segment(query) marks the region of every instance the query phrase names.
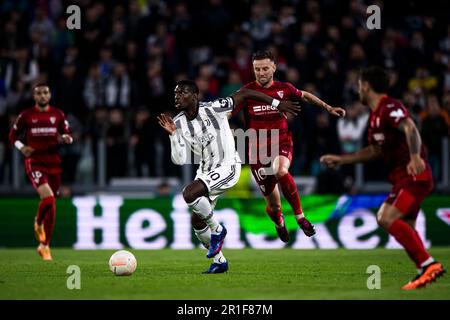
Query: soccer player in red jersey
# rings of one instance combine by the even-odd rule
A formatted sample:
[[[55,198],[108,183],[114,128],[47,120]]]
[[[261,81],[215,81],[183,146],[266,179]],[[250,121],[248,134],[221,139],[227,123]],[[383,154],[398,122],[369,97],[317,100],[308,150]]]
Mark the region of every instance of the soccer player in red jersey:
[[[441,263],[434,260],[426,250],[421,239],[415,229],[415,223],[422,201],[433,190],[433,182],[431,169],[427,161],[424,147],[419,132],[405,107],[399,102],[387,96],[387,92],[389,83],[387,74],[382,68],[372,67],[361,72],[359,80],[359,93],[361,101],[370,107],[371,113],[369,120],[368,146],[352,154],[344,155],[323,155],[320,160],[332,168],[340,165],[373,160],[379,158],[384,158],[389,173],[388,180],[393,186],[392,191],[380,208],[377,214],[378,224],[394,237],[404,248],[417,267],[419,274],[401,289],[408,290],[422,287],[432,282],[445,272]]]
[[[292,134],[288,127],[286,115],[277,111],[276,106],[264,105],[257,101],[250,100],[234,109],[232,115],[236,115],[243,109],[247,127],[256,131],[256,139],[249,138],[249,159],[252,173],[261,190],[266,202],[266,212],[274,223],[280,239],[284,242],[289,242],[289,234],[285,226],[284,219],[281,209],[281,202],[279,190],[275,186],[280,185],[282,192],[292,208],[298,224],[305,234],[310,237],[315,234],[314,226],[307,220],[303,213],[296,185],[289,171],[292,158],[293,149]],[[332,107],[311,93],[297,89],[290,83],[286,82],[274,81],[274,75],[276,68],[273,55],[268,51],[258,51],[252,56],[254,74],[256,80],[247,84],[242,88],[255,90],[266,94],[274,98],[284,100],[302,100],[313,104],[326,110],[331,114],[340,117],[345,115],[345,109]],[[269,164],[261,159],[261,149],[270,147],[271,151],[278,147],[279,153],[269,157],[274,160]],[[258,137],[268,130],[272,133],[278,130],[278,141],[270,136],[265,140]]]
[[[64,114],[60,109],[50,106],[51,93],[49,87],[44,84],[39,84],[33,87],[33,97],[36,104],[19,115],[9,134],[10,141],[25,157],[25,171],[40,196],[40,201],[35,219],[34,228],[36,237],[40,244],[37,249],[40,256],[45,260],[52,260],[49,245],[54,226],[56,213],[55,198],[59,193],[61,169],[60,165],[61,161],[58,149],[59,139],[66,144],[73,143],[68,122]]]

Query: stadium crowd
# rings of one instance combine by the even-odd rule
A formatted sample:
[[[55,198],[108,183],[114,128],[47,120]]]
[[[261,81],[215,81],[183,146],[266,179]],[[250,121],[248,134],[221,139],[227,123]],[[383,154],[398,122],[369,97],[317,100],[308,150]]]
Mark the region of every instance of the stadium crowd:
[[[449,137],[450,119],[450,11],[427,15],[411,14],[398,15],[384,1],[373,1],[383,9],[381,30],[367,30],[365,1],[311,0],[272,1],[268,0],[225,1],[221,0],[164,1],[160,0],[103,1],[81,0],[75,3],[81,7],[81,30],[69,30],[66,26],[66,8],[74,1],[54,0],[3,0],[0,5],[0,182],[8,179],[12,150],[7,138],[9,128],[19,112],[33,104],[31,86],[38,82],[48,82],[53,94],[52,104],[62,109],[68,116],[76,143],[63,148],[63,180],[66,184],[94,182],[98,141],[105,141],[107,153],[107,178],[130,176],[180,176],[180,168],[171,163],[169,141],[156,122],[156,116],[162,112],[173,112],[173,88],[176,81],[186,78],[196,79],[203,101],[226,96],[253,79],[251,56],[256,49],[269,49],[276,57],[277,69],[276,78],[313,93],[335,106],[344,106],[348,114],[347,118],[336,120],[317,108],[304,105],[300,115],[289,120],[294,137],[293,175],[317,175],[324,174],[318,159],[325,153],[350,153],[364,143],[369,109],[358,102],[357,81],[359,68],[377,64],[389,70],[391,82],[390,95],[403,101],[415,119],[429,152],[430,162],[437,180],[441,173],[442,137]],[[353,168],[343,168],[343,175],[352,180]],[[235,127],[243,126],[243,118],[235,118],[230,120]]]

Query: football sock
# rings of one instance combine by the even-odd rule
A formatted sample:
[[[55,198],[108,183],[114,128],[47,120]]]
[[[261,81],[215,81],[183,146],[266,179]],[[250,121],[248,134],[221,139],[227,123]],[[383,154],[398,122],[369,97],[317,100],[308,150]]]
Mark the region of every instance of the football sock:
[[[210,244],[211,235],[211,231],[209,227],[207,225],[204,229],[198,230],[194,228],[194,232],[196,236],[206,249],[208,249]]]
[[[303,213],[298,192],[297,187],[290,173],[285,174],[285,175],[278,179],[278,181],[281,187],[284,196],[291,206],[296,217],[303,214]]]
[[[55,200],[53,196],[52,196],[44,198],[40,201],[36,215],[36,221],[38,225],[42,225],[43,221],[49,212],[54,208],[54,204]]]
[[[281,209],[275,212],[272,211],[269,206],[266,206],[266,212],[274,223],[278,226],[282,226],[283,222],[283,219],[281,219]]]
[[[47,246],[48,246],[53,232],[55,221],[56,209],[55,202],[55,198],[53,197],[49,197],[51,202],[49,205],[49,209],[48,210],[43,221],[46,238],[44,243],[43,244]]]
[[[194,229],[194,232],[196,236],[200,241],[206,249],[208,249],[210,244],[211,235],[211,231],[208,226],[201,230]],[[214,255],[214,263],[223,263],[227,261],[222,252],[221,250],[215,257]]]
[[[211,205],[209,201],[206,197],[203,196],[198,198],[193,202],[188,204],[189,207],[192,208],[193,212],[199,216],[208,226],[210,229],[212,234],[220,234],[223,228],[218,222],[213,215],[212,209]]]
[[[409,256],[415,263],[417,268],[421,268],[421,264],[427,261],[430,257],[430,256],[425,249],[423,244],[417,232],[412,228],[407,223],[400,219],[396,219],[389,228],[388,231],[405,249]]]
[[[422,263],[421,264],[421,268],[423,268],[433,263],[434,262],[435,262],[434,258],[430,256],[429,258]]]

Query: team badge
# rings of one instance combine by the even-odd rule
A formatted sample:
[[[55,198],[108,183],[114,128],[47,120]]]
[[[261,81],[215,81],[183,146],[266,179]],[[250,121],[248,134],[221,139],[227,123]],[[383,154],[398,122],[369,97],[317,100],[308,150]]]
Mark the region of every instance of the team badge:
[[[284,91],[277,91],[278,96],[281,98],[283,98],[284,94]]]
[[[56,117],[50,117],[50,122],[53,124],[55,124],[56,120]]]

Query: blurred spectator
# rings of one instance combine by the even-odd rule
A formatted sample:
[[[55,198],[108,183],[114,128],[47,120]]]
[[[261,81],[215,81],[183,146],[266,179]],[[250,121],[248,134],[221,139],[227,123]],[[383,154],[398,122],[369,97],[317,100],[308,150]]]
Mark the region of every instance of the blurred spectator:
[[[125,121],[123,113],[120,109],[112,109],[109,113],[109,124],[106,133],[106,143],[107,165],[106,176],[107,174],[107,181],[114,177],[124,177],[127,171],[128,155],[128,149],[125,128]]]
[[[118,107],[126,109],[126,108],[130,107],[131,93],[131,83],[124,64],[120,63],[116,63],[113,67],[113,71],[106,81],[105,85],[106,101],[106,105],[109,107]]]
[[[436,181],[440,181],[441,176],[442,142],[442,138],[449,137],[449,127],[446,120],[447,114],[442,111],[438,99],[436,95],[429,95],[427,98],[427,103],[425,111],[422,115],[422,127],[421,132],[424,142],[428,149],[428,157],[430,165],[433,169],[433,176]]]
[[[101,75],[100,68],[98,64],[93,64],[89,69],[87,80],[86,78],[83,94],[86,106],[91,110],[96,108],[105,106],[105,90],[106,92],[105,83],[105,79]]]
[[[155,157],[155,128],[150,119],[150,112],[145,108],[140,108],[135,115],[132,130],[132,134],[130,142],[134,149],[134,168],[138,177],[149,176],[156,176]]]
[[[337,131],[342,151],[342,154],[346,154],[353,153],[361,148],[363,139],[365,139],[364,134],[369,116],[369,112],[367,112],[362,104],[358,102],[355,102],[347,106],[347,112],[346,117],[337,119]],[[353,186],[355,175],[355,165],[346,165],[341,168],[344,178],[344,186],[349,189]]]

